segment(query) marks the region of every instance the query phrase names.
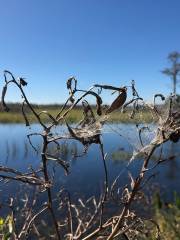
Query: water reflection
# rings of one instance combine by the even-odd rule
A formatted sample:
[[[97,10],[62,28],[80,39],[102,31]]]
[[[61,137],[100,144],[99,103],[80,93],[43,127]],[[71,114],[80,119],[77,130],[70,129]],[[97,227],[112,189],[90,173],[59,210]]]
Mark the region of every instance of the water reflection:
[[[75,194],[80,193],[88,197],[101,191],[102,187],[104,174],[101,160],[99,147],[96,144],[91,146],[87,154],[79,158],[74,157],[83,153],[83,147],[75,141],[71,140],[72,141],[61,141],[60,146],[59,157],[70,163],[70,174],[66,177],[62,168],[50,162],[49,165],[53,168],[56,183],[60,183],[60,185],[66,187]],[[37,154],[30,145],[26,136],[30,132],[39,131],[39,126],[35,123],[30,130],[23,125],[19,124],[5,125],[1,124],[0,127],[1,139],[3,139],[0,144],[0,164],[17,169],[17,170],[26,171],[28,167],[38,168],[41,164],[40,158],[41,148],[41,139],[38,137],[33,137],[32,141],[37,150]],[[108,155],[107,160],[108,173],[111,181],[123,170],[124,171],[119,184],[123,185],[127,179],[127,171],[126,166],[128,159],[132,156],[134,149],[134,144],[138,148],[140,144],[135,142],[135,129],[131,126],[123,124],[109,126],[112,128],[116,128],[121,131],[121,136],[109,130],[110,128],[104,130],[103,136],[104,148]],[[175,191],[180,192],[179,186],[180,182],[179,170],[180,166],[180,161],[179,157],[174,157],[180,155],[179,144],[166,143],[163,148],[162,158],[170,159],[165,163],[157,167],[156,172],[159,171],[153,182],[159,182],[159,186],[168,188],[168,195]],[[142,160],[139,156],[130,167],[135,176],[136,175]],[[157,159],[158,159],[160,150],[159,148],[152,157],[152,166]],[[57,146],[50,144],[48,151],[50,154],[55,152]],[[56,127],[55,131],[60,131],[60,129]],[[13,184],[9,191],[13,191]],[[130,126],[131,131],[129,133],[128,130]],[[123,135],[129,136],[125,139]]]

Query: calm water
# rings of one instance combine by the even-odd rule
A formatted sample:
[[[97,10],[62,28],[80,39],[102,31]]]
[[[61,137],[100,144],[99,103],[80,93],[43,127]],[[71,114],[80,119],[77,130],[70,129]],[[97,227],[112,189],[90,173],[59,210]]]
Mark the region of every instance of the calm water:
[[[61,141],[61,158],[68,161],[70,164],[70,174],[66,176],[60,166],[53,162],[49,162],[50,168],[55,175],[55,186],[54,191],[58,191],[63,187],[68,189],[71,193],[73,197],[80,196],[84,198],[88,198],[92,195],[98,195],[102,188],[104,176],[103,163],[101,158],[99,146],[94,144],[89,149],[87,154],[79,158],[75,158],[73,154],[82,154],[83,148],[77,141]],[[26,135],[31,132],[38,132],[41,130],[39,126],[35,124],[30,129],[20,124],[0,124],[0,131],[1,138],[0,147],[0,164],[15,168],[25,172],[30,165],[35,169],[40,166],[41,139],[38,137],[32,137],[33,144],[37,147],[39,154],[38,154],[33,150],[28,141]],[[132,125],[119,124],[117,125],[110,125],[105,127],[102,137],[104,145],[104,149],[107,154],[107,160],[106,160],[108,171],[109,181],[111,182],[121,172],[119,183],[122,187],[128,180],[126,167],[128,159],[132,154],[140,145],[138,141],[136,128]],[[179,173],[180,167],[180,158],[176,157],[158,166],[152,173],[156,173],[155,177],[151,180],[150,185],[155,185],[161,189],[162,196],[166,198],[172,198],[174,190],[180,194],[180,177]],[[20,187],[12,182],[5,184],[4,186],[1,182],[0,188],[1,194],[0,199],[6,199],[12,195],[18,195]],[[180,154],[179,144],[166,143],[163,149],[163,155],[167,158],[170,156]],[[136,176],[143,160],[137,158],[129,167],[134,176]],[[54,132],[66,132],[65,127],[62,126],[55,129]],[[149,142],[153,136],[153,130],[151,136],[144,136],[144,141]],[[158,155],[158,152],[152,160],[151,164],[155,163],[155,160]],[[48,150],[53,152],[53,146]],[[23,191],[27,191],[25,186]]]

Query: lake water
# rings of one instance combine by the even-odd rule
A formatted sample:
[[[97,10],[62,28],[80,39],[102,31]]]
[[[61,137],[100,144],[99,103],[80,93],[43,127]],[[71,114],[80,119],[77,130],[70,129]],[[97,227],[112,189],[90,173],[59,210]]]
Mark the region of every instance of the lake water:
[[[73,197],[80,196],[87,199],[89,197],[93,195],[98,195],[102,189],[104,180],[104,171],[99,146],[95,144],[91,145],[86,155],[78,158],[74,157],[74,154],[82,154],[83,148],[80,143],[72,140],[61,141],[61,158],[68,161],[70,164],[70,174],[66,176],[62,168],[53,161],[49,162],[50,168],[54,175],[55,183],[54,192],[58,191],[62,188],[65,188],[69,190]],[[28,167],[31,166],[35,169],[39,167],[41,163],[40,159],[41,147],[41,139],[38,137],[33,137],[32,141],[38,150],[38,155],[30,145],[26,136],[28,134],[32,132],[40,132],[40,126],[36,124],[31,125],[31,129],[21,124],[0,124],[0,133],[1,137],[0,148],[0,165],[3,165],[14,168],[21,171],[26,172]],[[122,186],[128,181],[128,172],[126,166],[129,158],[132,154],[140,145],[138,141],[136,128],[134,125],[126,124],[107,125],[103,131],[102,138],[104,146],[104,150],[107,154],[107,159],[106,159],[109,181],[111,183],[120,172],[119,185]],[[155,173],[155,177],[150,181],[149,187],[153,186],[160,188],[162,196],[166,199],[172,199],[174,191],[178,192],[180,195],[180,173],[180,160],[179,156],[180,152],[179,144],[166,143],[163,149],[163,154],[165,158],[175,155],[179,157],[172,158],[166,162],[161,164],[153,171],[150,173]],[[20,193],[18,183],[10,182],[5,184],[0,183],[1,200],[6,200],[11,196],[15,196]],[[133,176],[137,176],[138,172],[142,163],[142,159],[137,159],[132,162],[128,169],[132,172]],[[149,142],[153,136],[153,130],[151,134],[144,135],[144,141]],[[54,131],[58,133],[66,131],[64,126],[59,126]],[[155,164],[156,156],[154,156],[150,164]],[[26,185],[23,189],[26,191]],[[49,151],[53,151],[53,147]]]

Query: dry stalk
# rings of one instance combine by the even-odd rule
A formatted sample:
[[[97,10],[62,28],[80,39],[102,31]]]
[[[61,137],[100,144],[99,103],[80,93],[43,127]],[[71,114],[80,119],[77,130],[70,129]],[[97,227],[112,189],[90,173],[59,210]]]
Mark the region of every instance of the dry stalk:
[[[133,80],[130,86],[116,87],[107,85],[102,85],[96,84],[88,90],[77,89],[77,80],[73,77],[67,80],[67,88],[69,92],[69,96],[65,103],[56,116],[52,116],[49,112],[45,111],[37,112],[27,98],[24,89],[27,83],[23,78],[16,79],[11,72],[5,70],[4,75],[5,84],[2,93],[1,103],[4,110],[10,111],[5,101],[6,93],[10,84],[15,84],[22,95],[23,101],[21,110],[26,126],[30,126],[30,122],[24,108],[25,104],[35,117],[37,121],[44,130],[40,133],[33,133],[28,135],[29,142],[33,149],[37,151],[31,140],[31,136],[37,136],[42,138],[41,160],[42,164],[42,169],[25,173],[20,172],[15,169],[8,168],[4,166],[0,166],[0,170],[3,174],[0,175],[0,180],[14,180],[39,187],[40,191],[46,191],[47,201],[41,209],[33,214],[36,198],[28,212],[26,204],[25,208],[27,212],[27,219],[18,234],[17,228],[14,233],[15,239],[20,240],[30,236],[30,230],[35,229],[36,235],[41,236],[34,224],[35,219],[40,217],[43,212],[48,211],[51,215],[54,228],[56,234],[55,239],[79,240],[100,239],[111,240],[118,236],[124,236],[125,239],[129,239],[127,234],[129,230],[134,228],[139,222],[138,218],[131,213],[131,207],[143,186],[150,180],[145,178],[146,173],[161,163],[162,159],[160,158],[153,168],[149,168],[149,163],[152,155],[157,148],[169,140],[176,143],[180,138],[180,114],[177,112],[173,112],[172,101],[171,97],[168,112],[168,116],[164,119],[157,107],[155,101],[158,96],[164,101],[164,96],[160,94],[154,95],[154,106],[146,104],[140,96],[135,88],[135,83]],[[158,120],[156,133],[154,139],[147,145],[143,144],[142,133],[146,128],[137,128],[141,145],[140,151],[131,158],[127,166],[136,158],[138,154],[144,154],[144,160],[140,170],[136,178],[133,178],[129,171],[130,182],[130,186],[126,185],[123,190],[121,198],[118,200],[113,197],[118,178],[109,186],[108,171],[106,164],[106,156],[101,135],[103,126],[110,117],[112,112],[120,108],[124,111],[131,104],[132,111],[131,118],[137,114],[140,107],[145,106]],[[48,170],[48,161],[52,160],[58,163],[64,170],[67,175],[69,172],[69,164],[55,155],[48,152],[48,147],[50,143],[55,143],[58,151],[60,145],[59,142],[64,139],[74,139],[82,144],[86,151],[91,144],[99,144],[104,170],[104,187],[98,202],[96,202],[96,198],[94,197],[84,203],[82,199],[79,199],[80,206],[72,203],[70,194],[67,190],[65,199],[62,193],[59,196],[59,209],[66,212],[64,219],[58,219],[55,213],[54,206],[55,199],[52,194],[53,182],[53,178]],[[71,112],[81,101],[84,117],[76,127],[72,128],[65,119]],[[103,100],[100,96],[102,90],[118,92],[118,95],[109,107],[102,107]],[[54,135],[52,129],[64,121],[70,134],[64,136],[60,135]],[[112,201],[115,202],[119,208],[119,213],[111,216],[107,217],[105,213],[106,205]],[[96,99],[96,115],[92,108],[84,98],[89,95]],[[128,87],[132,90],[132,99],[126,102]],[[43,122],[42,115],[47,116],[50,122],[48,125]],[[76,99],[78,93],[82,94]],[[10,80],[7,79],[10,75]]]

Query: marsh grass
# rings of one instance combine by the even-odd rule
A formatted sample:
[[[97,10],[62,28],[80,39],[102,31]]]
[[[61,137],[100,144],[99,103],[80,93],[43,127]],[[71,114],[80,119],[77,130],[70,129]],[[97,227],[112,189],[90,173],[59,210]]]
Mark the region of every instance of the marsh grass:
[[[24,119],[21,113],[17,111],[15,112],[0,112],[0,122],[3,123],[24,123]],[[80,109],[73,109],[72,112],[71,116],[69,116],[68,115],[67,120],[72,123],[80,121],[80,120],[82,117],[82,113]],[[34,110],[38,110],[38,112],[45,111],[45,109],[53,116],[55,116],[58,114],[59,110],[60,109],[54,109],[39,108]],[[31,123],[36,123],[37,121],[35,117],[32,113],[27,113],[28,118]],[[47,116],[42,114],[41,117],[41,118],[43,121],[44,122],[49,122],[49,120]]]
[[[112,112],[109,122],[116,123],[140,123],[144,122],[146,123],[150,123],[154,121],[150,112],[146,111],[141,112],[141,113],[136,116],[136,115],[131,120],[130,116],[131,114],[131,109],[126,109],[128,110],[124,113],[123,114],[120,110]],[[24,123],[24,119],[18,106],[16,106],[14,111],[6,112],[4,112],[0,111],[0,123]],[[71,115],[66,116],[66,120],[70,123],[75,123],[79,122],[82,118],[83,115],[81,107],[77,107],[73,109],[72,108]],[[36,106],[35,110],[38,112],[44,111],[48,111],[52,116],[56,116],[61,108],[61,106],[55,105],[47,105],[41,106]],[[31,112],[27,112],[27,114],[28,118],[31,123],[36,123],[37,119],[35,117]],[[42,114],[41,118],[43,122],[48,122],[49,120],[47,116]],[[95,113],[95,106],[94,108],[93,107]]]
[[[170,203],[166,203],[162,201],[159,195],[160,194],[155,194],[154,197],[153,201],[154,215],[153,219],[158,225],[160,230],[161,236],[160,240],[179,240],[180,238],[180,230],[179,232],[180,226],[180,197],[176,194],[178,193],[174,193],[174,201]],[[152,240],[157,239],[156,236],[156,230],[152,225],[148,223],[148,227],[147,225],[146,227],[150,228],[149,236],[145,235],[147,236],[138,239],[143,240],[147,239]]]

